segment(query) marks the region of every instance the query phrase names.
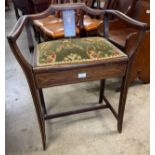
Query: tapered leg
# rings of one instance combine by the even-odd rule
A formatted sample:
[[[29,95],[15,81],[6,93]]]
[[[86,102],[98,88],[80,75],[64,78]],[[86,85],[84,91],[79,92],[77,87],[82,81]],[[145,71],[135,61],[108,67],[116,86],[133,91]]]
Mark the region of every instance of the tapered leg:
[[[41,40],[41,36],[40,32],[37,32],[38,36],[38,43],[39,43],[43,42]]]
[[[41,103],[39,95],[39,89],[36,88],[35,83],[33,78],[33,74],[32,76],[30,75],[28,76],[27,77],[27,78],[29,85],[32,96],[34,103],[35,108],[38,120],[40,130],[42,141],[44,151],[46,148],[46,139],[45,126],[45,122],[43,114],[41,108]]]
[[[122,131],[123,120],[125,108],[126,101],[128,89],[129,81],[128,75],[124,76],[122,80],[122,84],[121,89],[119,102],[118,113],[118,119],[117,128],[119,133],[123,132]]]
[[[100,90],[99,99],[99,103],[102,103],[103,99],[104,92],[105,88],[105,80],[101,80],[100,83]]]
[[[39,94],[41,102],[42,107],[44,114],[48,114],[47,113],[46,107],[43,94],[41,87],[39,90]]]
[[[38,27],[37,29],[34,25],[33,28],[33,29],[36,41],[39,43],[41,43],[41,39],[40,36],[41,38],[40,33],[38,29]]]

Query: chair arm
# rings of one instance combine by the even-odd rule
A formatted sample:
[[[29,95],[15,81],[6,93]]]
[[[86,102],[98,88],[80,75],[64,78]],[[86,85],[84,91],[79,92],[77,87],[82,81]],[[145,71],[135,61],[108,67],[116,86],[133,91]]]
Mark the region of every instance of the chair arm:
[[[23,15],[25,16],[20,17],[16,24],[15,25],[12,30],[7,36],[8,40],[11,42],[15,42],[18,38],[22,31],[28,20],[27,15]]]
[[[22,31],[25,26],[27,26],[29,25],[27,24],[32,22],[32,20],[39,19],[46,17],[52,13],[53,13],[51,10],[50,6],[48,9],[41,13],[39,13],[32,15],[25,15],[19,18],[19,19],[15,25],[12,30],[7,37],[10,41],[15,42],[17,40],[20,35]]]
[[[31,66],[27,60],[25,58],[19,48],[16,42],[16,41],[21,33],[25,25],[28,21],[28,20],[27,16],[22,16],[22,18],[21,16],[12,30],[7,37],[10,47],[14,55],[19,63],[23,69],[25,68],[29,68],[30,70]]]
[[[52,13],[53,13],[49,7],[48,9],[41,13],[40,13],[33,15],[25,15],[19,18],[19,19],[15,25],[12,30],[7,36],[8,41],[11,49],[15,56],[17,60],[20,64],[22,67],[23,68],[29,68],[29,69],[31,68],[31,64],[25,59],[16,42],[19,37],[21,34],[25,26],[26,28],[28,41],[30,52],[31,52],[34,47],[33,42],[32,34],[31,32],[31,28],[32,24],[31,23],[33,19],[40,19],[49,15]]]

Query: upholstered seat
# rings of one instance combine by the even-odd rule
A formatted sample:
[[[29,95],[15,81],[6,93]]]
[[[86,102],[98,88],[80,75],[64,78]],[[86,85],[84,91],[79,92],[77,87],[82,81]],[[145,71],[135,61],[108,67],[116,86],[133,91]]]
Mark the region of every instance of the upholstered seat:
[[[117,59],[126,58],[127,56],[117,48],[105,39],[101,37],[89,37],[87,38],[65,39],[52,41],[45,42],[38,44],[35,50],[34,66],[46,66],[58,64],[69,64],[82,63],[86,63],[92,61],[106,60],[110,59],[112,62],[112,59]]]

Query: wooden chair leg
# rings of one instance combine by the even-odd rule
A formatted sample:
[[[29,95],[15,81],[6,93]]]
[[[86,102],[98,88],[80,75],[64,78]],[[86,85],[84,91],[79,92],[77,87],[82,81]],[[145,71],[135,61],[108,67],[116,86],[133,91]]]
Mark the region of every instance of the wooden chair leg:
[[[38,27],[37,29],[34,25],[33,27],[34,35],[37,42],[40,43],[41,43],[41,38],[40,33],[38,29]]]
[[[33,76],[29,76],[31,75],[27,76],[28,81],[30,89],[34,103],[35,108],[38,120],[40,130],[42,141],[44,151],[46,148],[46,138],[45,127],[45,123],[44,116],[41,109],[41,103],[40,98],[39,89],[36,88],[33,78]]]
[[[122,84],[121,89],[119,102],[118,113],[118,117],[117,128],[119,133],[120,133],[122,132],[123,120],[125,108],[126,101],[128,89],[129,83],[129,78],[128,74],[124,76],[122,80]]]
[[[29,50],[31,54],[34,50],[33,39],[33,38],[31,34],[31,28],[29,23],[27,27],[26,25],[26,31],[28,44]]]
[[[101,104],[103,100],[103,98],[105,87],[105,80],[101,80],[100,83],[100,89],[99,102]]]
[[[18,10],[19,9],[15,6],[14,2],[13,4],[15,12],[16,17],[17,21],[20,17]]]
[[[46,107],[43,94],[41,87],[39,90],[39,94],[41,102],[42,107],[44,114],[48,114],[47,113]]]

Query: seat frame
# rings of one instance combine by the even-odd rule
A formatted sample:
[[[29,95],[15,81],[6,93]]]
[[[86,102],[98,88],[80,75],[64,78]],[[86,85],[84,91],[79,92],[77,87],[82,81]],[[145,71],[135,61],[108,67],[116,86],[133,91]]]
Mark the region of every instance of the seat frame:
[[[75,3],[77,4],[63,5],[51,5],[47,10],[42,13],[33,15],[25,15],[20,18],[11,32],[7,37],[8,41],[13,53],[24,72],[27,79],[34,103],[40,129],[42,139],[43,149],[46,150],[46,143],[45,120],[46,120],[64,116],[86,112],[96,110],[108,108],[112,113],[115,117],[117,121],[117,128],[119,133],[123,132],[122,131],[123,119],[128,88],[129,83],[130,71],[132,62],[133,63],[137,48],[143,37],[146,28],[146,24],[136,21],[119,12],[115,10],[95,10],[88,7],[82,3]],[[77,64],[61,65],[56,65],[48,67],[40,67],[34,68],[24,57],[16,42],[21,33],[25,26],[29,32],[28,36],[30,53],[33,54],[34,47],[32,35],[31,31],[32,25],[32,20],[38,19],[46,17],[55,11],[62,10],[73,10],[78,9],[86,12],[93,15],[100,16],[100,15],[104,16],[104,36],[108,41],[108,15],[110,14],[118,17],[136,27],[139,31],[138,35],[134,35],[133,39],[136,41],[134,45],[130,46],[130,42],[126,47],[126,51],[124,51],[127,55],[127,57],[123,59],[118,59],[111,61],[110,60],[98,61]],[[99,99],[99,104],[95,106],[66,112],[49,115],[47,113],[43,95],[42,88],[52,87],[52,86],[83,82],[88,81],[92,81],[95,80],[100,80],[101,82],[100,92]],[[116,112],[107,99],[104,94],[105,84],[105,79],[114,77],[121,77],[122,81],[119,101],[118,112]],[[77,74],[84,72],[88,73],[88,77],[81,79],[77,78]],[[107,105],[101,104],[103,99]],[[81,27],[83,22],[81,20]]]

